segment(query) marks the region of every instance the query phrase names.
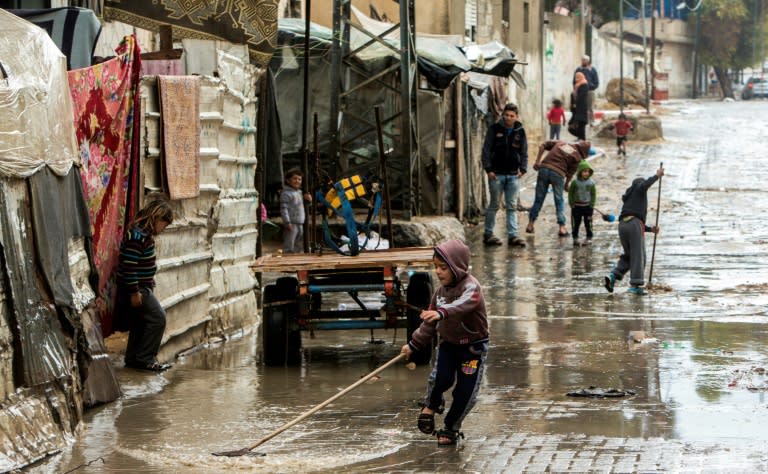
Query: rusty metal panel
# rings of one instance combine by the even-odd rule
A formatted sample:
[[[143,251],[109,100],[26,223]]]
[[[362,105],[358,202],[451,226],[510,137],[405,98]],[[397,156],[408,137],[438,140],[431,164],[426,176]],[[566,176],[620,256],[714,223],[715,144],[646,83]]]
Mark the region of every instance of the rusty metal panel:
[[[17,382],[29,386],[35,386],[69,376],[73,370],[56,309],[52,304],[44,299],[39,289],[40,277],[35,273],[34,249],[27,181],[18,179],[2,179],[0,183],[0,238],[11,299],[12,330],[17,331],[15,336],[19,343],[20,353],[15,354],[21,361],[21,373],[16,375]]]
[[[13,341],[13,337],[10,326],[9,311],[9,306],[5,291],[4,286],[0,286],[0,399],[5,399],[8,395],[14,391],[13,376],[13,362],[14,358]]]

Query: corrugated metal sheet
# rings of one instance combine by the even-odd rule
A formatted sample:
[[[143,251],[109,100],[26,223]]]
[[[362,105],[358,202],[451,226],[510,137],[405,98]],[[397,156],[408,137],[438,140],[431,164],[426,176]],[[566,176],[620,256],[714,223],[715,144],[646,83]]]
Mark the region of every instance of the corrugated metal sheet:
[[[35,252],[31,229],[31,220],[29,204],[28,185],[25,180],[9,179],[1,179],[0,184],[0,240],[9,286],[12,305],[9,305],[16,323],[17,338],[21,352],[14,355],[21,360],[23,384],[27,386],[35,386],[70,376],[72,369],[72,364],[68,354],[61,325],[54,305],[43,298],[39,289],[40,279],[36,274],[34,258]]]

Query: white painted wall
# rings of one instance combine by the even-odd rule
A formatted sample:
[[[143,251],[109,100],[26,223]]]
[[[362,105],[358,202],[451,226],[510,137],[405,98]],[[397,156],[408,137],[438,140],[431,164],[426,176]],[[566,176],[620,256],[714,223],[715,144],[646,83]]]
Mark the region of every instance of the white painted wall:
[[[681,20],[656,19],[656,37],[658,41],[655,62],[656,72],[668,73],[668,84],[669,98],[690,97],[691,93],[694,31],[691,25]],[[617,34],[619,26],[615,21],[602,26],[599,31],[593,29],[593,41],[592,45],[593,61],[601,75],[601,85],[598,91],[598,97],[604,94],[605,86],[611,78],[619,78],[619,58],[620,54]],[[624,77],[634,78],[634,69],[633,58],[642,58],[642,45],[625,42],[624,67]],[[625,33],[633,33],[642,37],[643,30],[641,20],[625,20],[623,27]],[[647,41],[647,61],[650,66],[651,40],[650,20],[648,19],[645,26],[645,33]],[[635,78],[642,81],[642,76]],[[651,72],[649,68],[649,81]]]
[[[573,88],[573,72],[580,64],[580,59],[584,52],[584,39],[580,29],[581,23],[579,17],[568,17],[549,13],[548,16],[549,22],[545,31],[544,68],[545,76],[544,109],[548,109],[553,99],[558,98],[562,101],[567,111],[570,103],[570,94]]]

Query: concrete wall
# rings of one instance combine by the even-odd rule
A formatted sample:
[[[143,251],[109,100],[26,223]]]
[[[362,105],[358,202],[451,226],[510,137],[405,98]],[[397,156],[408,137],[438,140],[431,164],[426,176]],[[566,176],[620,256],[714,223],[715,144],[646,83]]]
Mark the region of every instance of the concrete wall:
[[[592,61],[593,65],[597,70],[599,75],[600,83],[596,93],[597,97],[604,97],[605,93],[606,87],[610,80],[620,78],[620,74],[622,57],[618,38],[607,34],[603,31],[598,31],[593,28],[592,45]],[[637,79],[642,81],[643,77],[635,77],[634,72],[634,65],[633,58],[637,56],[638,52],[632,53],[633,47],[626,43],[623,58],[623,77],[628,78]],[[639,56],[642,57],[641,51]]]
[[[415,3],[415,15],[416,31],[420,33],[439,34],[444,35],[451,34],[464,35],[464,0],[420,0]],[[398,23],[400,18],[399,3],[391,0],[353,0],[351,4],[369,17],[373,17],[372,13],[374,9],[384,21]],[[332,24],[333,0],[314,0],[311,5],[311,20],[316,23],[331,28]]]
[[[544,63],[545,76],[544,85],[545,89],[544,98],[544,105],[547,110],[553,99],[561,99],[567,110],[570,102],[570,94],[573,88],[573,72],[580,63],[580,59],[584,51],[584,38],[581,32],[581,23],[578,17],[548,14],[549,21],[545,30],[545,40]]]
[[[124,37],[135,33],[142,51],[143,52],[159,50],[159,38],[152,32],[135,27],[119,22],[106,22],[102,21],[102,31],[99,37],[93,55],[105,57],[115,55],[114,50]]]
[[[666,73],[668,77],[667,85],[669,98],[691,97],[694,30],[692,25],[682,20],[656,19],[656,33],[657,45],[654,63],[656,73]],[[619,25],[614,21],[602,26],[599,31],[593,32],[593,61],[601,75],[601,86],[597,92],[601,96],[609,79],[619,77],[619,54],[618,37]],[[642,45],[625,41],[624,76],[643,81],[642,73],[636,77],[634,64],[638,64],[641,70],[643,58]],[[642,37],[643,29],[641,20],[625,20],[623,26],[625,35],[630,33]],[[651,44],[650,46],[651,26],[650,18],[645,20],[645,32],[647,48],[647,62],[650,68]],[[649,82],[651,72],[649,68]]]
[[[517,103],[520,108],[521,121],[524,123],[530,142],[540,141],[544,133],[545,94],[543,77],[542,60],[544,27],[542,4],[541,0],[509,0],[509,20],[503,18],[504,5],[503,0],[477,0],[477,28],[476,43],[482,44],[492,41],[499,41],[510,48],[518,60],[528,64],[515,67],[525,80],[527,87],[523,89],[517,86],[513,81],[509,81],[509,97],[511,102]]]

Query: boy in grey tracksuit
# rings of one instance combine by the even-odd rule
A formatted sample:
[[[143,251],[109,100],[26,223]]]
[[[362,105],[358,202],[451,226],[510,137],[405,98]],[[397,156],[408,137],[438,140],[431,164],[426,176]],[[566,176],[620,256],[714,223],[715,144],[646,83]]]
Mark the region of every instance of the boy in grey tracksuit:
[[[484,370],[489,340],[489,331],[485,303],[480,284],[469,272],[470,250],[462,241],[453,239],[435,247],[433,261],[440,286],[433,296],[429,308],[420,314],[422,323],[413,333],[410,341],[402,347],[401,353],[409,357],[414,352],[428,345],[437,333],[440,339],[434,366],[427,382],[427,388],[422,410],[418,418],[418,429],[427,434],[437,434],[439,447],[455,445],[462,434],[459,430],[465,417],[474,406]],[[452,387],[453,400],[444,420],[445,428],[435,432],[434,414],[443,412],[444,399],[443,394]]]
[[[609,292],[613,292],[615,280],[621,280],[626,273],[630,271],[630,293],[641,295],[647,294],[643,288],[644,282],[644,271],[646,259],[644,232],[658,233],[659,229],[657,226],[649,226],[645,225],[648,204],[647,199],[647,191],[664,173],[664,169],[660,167],[655,174],[647,179],[636,178],[622,196],[623,205],[619,219],[619,236],[623,248],[623,252],[612,271],[604,279],[604,286]]]
[[[303,252],[303,228],[305,220],[305,216],[304,201],[312,202],[311,194],[302,191],[303,176],[299,169],[295,168],[286,172],[284,186],[280,193],[280,212],[283,223],[283,252],[288,253],[299,253]]]

